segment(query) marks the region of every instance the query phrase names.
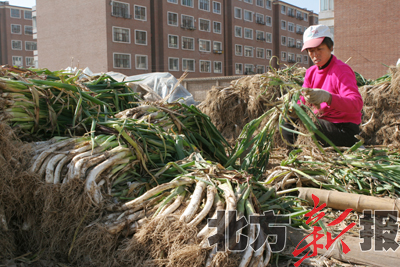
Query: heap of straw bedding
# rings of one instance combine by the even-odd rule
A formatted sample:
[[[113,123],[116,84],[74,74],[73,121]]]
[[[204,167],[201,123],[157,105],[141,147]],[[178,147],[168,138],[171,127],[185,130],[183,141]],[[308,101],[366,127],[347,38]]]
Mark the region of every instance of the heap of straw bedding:
[[[286,92],[281,90],[278,84],[270,85],[270,78],[276,75],[274,72],[269,72],[262,75],[256,75],[246,76],[236,80],[232,81],[230,86],[225,88],[219,87],[213,87],[207,94],[206,99],[199,105],[199,109],[206,114],[210,116],[211,120],[226,139],[232,142],[237,138],[245,125],[252,120],[258,118],[273,106],[273,103]],[[292,80],[296,82],[301,85],[306,69],[293,66],[282,70],[278,70],[276,74],[284,81]]]
[[[379,145],[400,147],[400,126],[398,122],[400,118],[400,114],[398,111],[400,108],[400,67],[391,67],[390,70],[392,78],[391,80],[374,85],[367,85],[360,88],[359,89],[364,101],[363,114],[363,124],[361,127],[362,131],[361,135],[364,139],[366,145]]]

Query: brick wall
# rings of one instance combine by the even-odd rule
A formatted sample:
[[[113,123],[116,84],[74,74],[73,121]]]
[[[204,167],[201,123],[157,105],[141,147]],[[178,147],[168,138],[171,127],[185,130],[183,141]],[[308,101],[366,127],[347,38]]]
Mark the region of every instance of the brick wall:
[[[208,91],[212,89],[213,86],[218,86],[227,87],[230,85],[231,81],[236,80],[244,76],[224,76],[226,77],[210,78],[197,78],[185,79],[182,84],[193,96],[194,100],[200,102],[206,99],[207,93]]]
[[[396,0],[383,0],[379,1],[371,0],[354,0],[350,1],[344,0],[335,0],[335,41],[334,52],[337,57],[343,61],[351,59],[348,63],[354,70],[369,79],[375,79],[382,76],[387,73],[388,69],[381,64],[394,65],[400,57],[400,33],[399,29],[400,21],[400,1]]]

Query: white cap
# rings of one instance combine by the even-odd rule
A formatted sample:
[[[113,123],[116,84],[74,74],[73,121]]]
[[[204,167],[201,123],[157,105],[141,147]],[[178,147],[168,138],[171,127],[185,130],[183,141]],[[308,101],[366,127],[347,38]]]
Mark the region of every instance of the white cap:
[[[325,37],[329,37],[329,38],[333,39],[333,37],[330,30],[328,26],[322,25],[313,25],[309,27],[308,27],[304,33],[303,36],[303,43],[304,43],[301,51],[304,51],[305,49],[312,48],[319,46],[321,44]]]

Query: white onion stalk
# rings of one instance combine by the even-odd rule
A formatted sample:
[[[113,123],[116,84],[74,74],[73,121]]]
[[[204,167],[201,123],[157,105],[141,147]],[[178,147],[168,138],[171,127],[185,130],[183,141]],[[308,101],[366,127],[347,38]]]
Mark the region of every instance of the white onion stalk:
[[[140,219],[144,218],[146,213],[145,210],[141,210],[139,211],[134,213],[128,216],[121,221],[117,221],[111,225],[106,228],[108,232],[112,234],[116,234],[122,231],[127,224],[130,224]]]
[[[165,216],[171,214],[178,209],[181,205],[185,197],[186,193],[186,191],[183,192],[183,193],[177,196],[174,202],[162,211],[161,211],[160,215],[163,216]]]
[[[67,156],[63,154],[59,154],[54,156],[53,156],[51,160],[48,163],[46,168],[45,181],[47,183],[54,183],[54,173],[56,166],[57,163],[61,160]]]
[[[248,267],[252,259],[253,252],[253,248],[250,246],[248,246],[242,255],[242,259],[239,265],[239,267]],[[249,236],[249,244],[251,244],[254,242],[255,238],[255,234],[256,228],[255,224],[250,224],[249,229],[248,238]],[[253,208],[250,201],[248,199],[246,202],[246,209],[249,216],[253,215],[254,213]]]
[[[190,221],[197,211],[200,205],[204,189],[206,188],[206,184],[200,181],[196,183],[196,186],[191,198],[189,204],[182,215],[181,214],[180,221],[182,221],[187,223]]]
[[[111,208],[118,210],[127,210],[132,208],[142,203],[146,200],[152,197],[157,194],[169,189],[178,187],[179,186],[194,183],[194,180],[189,178],[178,178],[168,183],[162,184],[154,188],[149,190],[141,196],[135,199],[123,204],[122,206],[118,207],[116,206]]]
[[[85,188],[86,192],[92,192],[94,199],[95,203],[100,203],[100,202],[102,198],[97,185],[96,184],[96,180],[98,176],[108,168],[112,166],[130,154],[129,148],[125,150],[127,151],[123,151],[118,153],[117,154],[98,165],[89,172],[85,185]]]
[[[217,190],[216,188],[212,186],[208,186],[207,189],[207,200],[205,205],[201,212],[188,224],[191,226],[197,226],[207,215],[210,211],[212,207]]]
[[[65,140],[55,144],[49,146],[49,148],[41,153],[32,165],[31,169],[29,170],[33,173],[37,173],[40,169],[44,160],[53,152],[72,143],[76,141],[78,139],[73,138],[71,139]]]
[[[223,210],[225,206],[225,201],[223,201],[223,199],[218,196],[220,195],[216,195],[215,200],[217,201],[213,204],[215,204],[216,208],[214,213],[211,219],[217,219],[218,211]],[[209,228],[207,223],[199,233],[198,232],[197,238],[202,239],[203,239],[211,234],[210,233],[215,229],[213,228]],[[219,224],[219,221],[216,223]]]

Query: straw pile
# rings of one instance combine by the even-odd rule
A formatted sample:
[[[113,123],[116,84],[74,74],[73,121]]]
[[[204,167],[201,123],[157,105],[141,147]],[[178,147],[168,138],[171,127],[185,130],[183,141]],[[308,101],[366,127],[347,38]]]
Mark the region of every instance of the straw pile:
[[[231,142],[234,142],[241,132],[244,126],[249,122],[259,117],[272,107],[279,97],[287,91],[281,91],[280,85],[276,85],[267,87],[271,77],[276,75],[272,71],[268,73],[248,76],[232,81],[230,86],[225,88],[219,87],[214,87],[208,92],[207,97],[199,106],[199,109],[210,117],[212,122],[226,139]],[[287,69],[276,71],[280,78],[284,81],[291,79],[301,85],[306,69],[293,66]]]
[[[391,67],[390,70],[392,78],[391,81],[387,81],[374,85],[367,85],[360,88],[359,89],[364,101],[362,133],[361,136],[364,138],[367,145],[382,145],[386,146],[391,145],[396,147],[400,147],[400,134],[399,123],[400,115],[399,111],[400,107],[400,67]]]

